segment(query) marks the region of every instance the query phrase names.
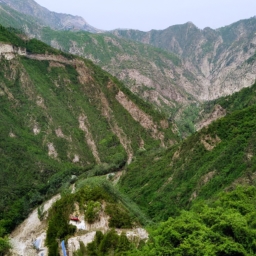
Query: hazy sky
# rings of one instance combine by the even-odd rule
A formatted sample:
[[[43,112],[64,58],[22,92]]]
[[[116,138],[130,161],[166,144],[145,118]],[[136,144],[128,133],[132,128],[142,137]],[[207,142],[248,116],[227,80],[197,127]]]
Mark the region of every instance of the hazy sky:
[[[36,2],[52,11],[72,14],[81,16],[91,25],[97,28],[107,30],[118,28],[127,28],[138,29],[143,31],[147,31],[151,29],[164,29],[172,25],[185,23],[189,21],[193,22],[197,27],[202,28],[206,27],[217,28],[230,24],[241,19],[249,18],[256,15],[256,0],[74,0],[70,1],[64,0],[35,0]]]

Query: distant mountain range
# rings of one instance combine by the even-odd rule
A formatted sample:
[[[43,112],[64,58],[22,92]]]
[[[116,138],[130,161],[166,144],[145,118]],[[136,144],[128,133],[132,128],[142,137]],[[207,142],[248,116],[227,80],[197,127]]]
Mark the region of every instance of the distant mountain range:
[[[37,20],[40,25],[44,26],[48,26],[53,29],[62,30],[82,30],[91,32],[95,33],[101,31],[95,28],[90,25],[81,17],[68,14],[62,14],[50,11],[44,7],[41,6],[33,0],[21,0],[23,1],[15,0],[1,0],[1,4],[2,2],[11,8],[19,12],[33,17]]]
[[[215,99],[224,95],[228,95],[240,90],[241,88],[252,85],[256,78],[256,67],[250,58],[255,55],[256,47],[256,18],[251,18],[246,20],[242,20],[228,26],[214,30],[210,28],[206,28],[202,30],[196,27],[193,23],[189,22],[183,25],[178,25],[172,26],[164,30],[153,30],[149,32],[143,32],[136,30],[117,30],[112,32],[119,37],[141,42],[145,44],[149,44],[162,49],[166,50],[175,54],[182,59],[183,67],[189,70],[196,78],[193,88],[189,88],[184,85],[186,91],[190,93],[199,100],[210,100]]]
[[[255,28],[256,24],[256,18],[240,21],[225,27],[215,30],[210,28],[200,29],[190,22],[185,24],[172,26],[164,30],[153,30],[149,32],[143,32],[136,30],[115,30],[107,33],[93,34],[82,31],[99,32],[99,30],[86,26],[79,17],[51,12],[31,0],[22,1],[4,0],[0,6],[0,23],[22,29],[31,37],[35,37],[58,49],[91,59],[93,62],[120,79],[135,93],[147,101],[152,102],[155,106],[171,116],[180,116],[180,107],[189,105],[215,99],[222,96],[231,94],[253,84],[256,78],[256,66],[255,62],[256,40]],[[48,25],[50,28],[43,27]]]

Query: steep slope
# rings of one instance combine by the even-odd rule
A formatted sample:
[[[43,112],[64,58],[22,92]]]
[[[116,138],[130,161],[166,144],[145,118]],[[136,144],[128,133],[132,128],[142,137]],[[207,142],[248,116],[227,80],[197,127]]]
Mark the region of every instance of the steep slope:
[[[193,97],[182,88],[181,84],[186,84],[192,88],[196,87],[183,73],[190,73],[182,67],[182,63],[176,55],[153,47],[130,41],[120,39],[110,34],[93,34],[81,32],[54,31],[46,28],[42,30],[40,38],[53,47],[60,49],[64,51],[91,59],[95,63],[121,80],[134,92],[147,101],[152,102],[159,108],[168,113],[181,104],[193,101]],[[191,75],[191,79],[197,79]]]
[[[171,215],[177,215],[181,209],[189,209],[193,202],[211,198],[218,192],[231,188],[237,184],[251,185],[255,184],[255,147],[256,143],[255,130],[256,126],[255,117],[256,105],[254,104],[242,110],[238,110],[214,122],[188,138],[181,145],[168,149],[142,153],[127,169],[126,173],[121,180],[121,186],[123,190],[155,220],[161,220],[166,219]]]
[[[36,3],[34,0],[25,0],[21,1],[17,0],[1,0],[1,3],[4,3],[13,9],[19,12],[30,16],[35,18],[44,26],[48,26],[54,29],[62,29],[66,30],[69,29],[82,30],[89,31],[94,33],[100,31],[93,27],[86,22],[82,17],[52,12]]]
[[[216,120],[226,115],[226,114],[230,114],[234,112],[234,111],[241,110],[247,107],[254,105],[256,102],[256,83],[254,83],[251,87],[247,88],[244,88],[240,91],[228,96],[222,97],[213,101],[210,101],[203,104],[200,108],[200,112],[199,114],[194,121],[196,125],[197,130],[201,129],[201,128],[210,124],[211,122]]]
[[[24,32],[30,37],[35,37],[56,48],[64,51],[91,59],[93,62],[120,79],[135,93],[147,101],[154,103],[155,106],[169,115],[182,104],[186,104],[194,101],[194,99],[189,93],[185,91],[181,85],[185,84],[193,90],[199,90],[195,84],[196,78],[187,70],[183,68],[182,63],[176,55],[153,47],[130,41],[118,38],[110,34],[92,34],[84,32],[64,31],[57,31],[54,29],[42,27],[40,20],[35,18],[34,23],[30,21],[32,17],[16,11],[0,3],[2,10],[0,8],[0,22],[6,26],[11,26]]]
[[[145,103],[130,92],[116,79],[96,66],[90,61],[60,52],[34,39],[25,41],[0,26],[0,95],[1,99],[0,122],[1,135],[0,142],[1,159],[0,168],[0,192],[1,196],[0,209],[0,217],[5,228],[9,230],[22,220],[32,208],[46,197],[52,195],[63,183],[71,181],[72,175],[78,175],[99,165],[92,173],[100,174],[114,171],[132,161],[133,156],[138,150],[170,145],[177,141],[177,136],[173,134],[172,129],[165,118],[154,111],[151,106]]]
[[[130,30],[116,30],[112,33],[118,36],[153,45],[176,54],[183,59],[184,66],[196,77],[200,84],[200,90],[192,91],[184,85],[184,89],[189,92],[198,99],[205,100],[211,100],[222,96],[231,94],[241,89],[241,88],[250,86],[255,80],[256,74],[255,62],[248,63],[247,60],[254,55],[256,48],[256,37],[255,33],[256,19],[252,18],[247,20],[242,20],[228,26],[215,30],[208,28],[202,30],[198,29],[195,25],[189,22],[183,25],[176,25],[160,31],[154,30],[149,32],[145,32]]]
[[[27,15],[25,15],[9,7],[9,6],[2,2],[0,2],[0,23],[2,26],[15,28],[20,30],[20,33],[26,33],[27,36],[34,37],[39,35],[42,27],[38,19],[32,17]]]

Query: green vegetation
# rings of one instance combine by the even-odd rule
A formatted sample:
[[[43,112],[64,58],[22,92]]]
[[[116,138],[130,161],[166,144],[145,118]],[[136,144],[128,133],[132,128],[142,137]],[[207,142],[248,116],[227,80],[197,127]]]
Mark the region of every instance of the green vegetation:
[[[60,61],[39,60],[18,56],[14,59],[9,61],[2,57],[0,63],[0,150],[1,154],[0,169],[0,228],[5,230],[1,236],[2,238],[12,230],[36,207],[59,191],[66,193],[70,184],[74,182],[72,177],[100,175],[117,171],[125,165],[127,160],[127,153],[119,138],[118,133],[113,127],[118,127],[119,131],[134,153],[139,150],[142,139],[146,150],[159,147],[160,141],[153,138],[149,130],[142,127],[116,99],[116,94],[121,90],[141,109],[151,116],[160,130],[165,134],[165,141],[178,139],[171,129],[162,129],[159,122],[164,119],[164,115],[158,115],[151,105],[145,103],[126,89],[124,85],[90,61],[62,53],[34,39],[27,41],[14,34],[12,29],[6,29],[0,26],[0,40],[18,47],[25,47],[30,54],[46,54],[55,55]],[[98,163],[90,143],[94,143],[100,162]],[[109,108],[109,118],[103,112],[108,109],[104,102]],[[90,142],[86,141],[88,137],[87,129],[91,136]],[[43,217],[43,212],[39,212],[39,216]],[[86,128],[80,128],[83,123]],[[64,57],[65,61],[61,62]]]
[[[21,40],[20,31],[0,27],[0,41],[25,48],[30,55],[40,54],[46,56],[55,55],[55,60],[41,60],[18,56],[9,61],[1,57],[0,66],[0,195],[0,256],[11,248],[7,236],[33,209],[56,193],[61,192],[62,197],[50,210],[48,219],[47,242],[50,256],[58,255],[58,239],[65,240],[77,233],[76,228],[69,224],[70,215],[83,214],[88,224],[97,221],[102,211],[110,216],[109,223],[110,228],[131,228],[136,224],[151,225],[151,236],[147,244],[136,246],[129,241],[123,233],[119,237],[114,229],[104,234],[97,232],[95,240],[86,247],[81,243],[78,255],[251,255],[256,254],[255,205],[256,189],[247,185],[255,185],[256,155],[256,103],[255,84],[250,88],[244,89],[239,93],[205,104],[205,112],[210,113],[216,103],[227,109],[227,116],[196,133],[193,126],[200,110],[196,104],[191,104],[185,108],[178,123],[181,137],[194,133],[179,144],[166,148],[160,148],[160,140],[152,138],[151,130],[143,128],[115,98],[120,90],[153,120],[158,130],[163,133],[165,144],[178,142],[178,135],[174,134],[171,128],[164,129],[160,121],[166,121],[165,114],[160,114],[149,104],[140,99],[115,78],[90,61],[60,52],[35,39],[29,40]],[[157,72],[165,72],[166,67],[182,65],[180,60],[173,55],[141,44],[132,44],[128,41],[120,46],[117,38],[111,35],[93,35],[83,32],[52,31],[48,28],[43,28],[43,39],[49,43],[55,37],[57,42],[63,41],[62,49],[69,51],[72,39],[76,41],[80,51],[86,42],[83,54],[88,50],[105,67],[115,54],[135,54],[142,67],[149,56],[159,68]],[[113,186],[103,175],[121,170],[125,172],[117,186]],[[124,67],[133,68],[133,59],[125,59],[112,74],[120,72]],[[129,152],[134,152],[134,158],[131,164],[126,166]],[[41,220],[45,217],[43,207],[38,207],[38,216]],[[71,195],[70,187],[76,180],[77,191]],[[207,42],[202,50],[206,53],[210,51],[211,46]],[[184,76],[192,81],[194,75],[185,71]],[[234,190],[237,183],[247,184],[246,188],[240,187]],[[150,69],[142,69],[142,75],[150,74]],[[181,37],[183,30],[176,27]],[[155,32],[152,40],[158,39]],[[231,191],[220,194],[222,190]]]
[[[142,249],[134,251],[128,255],[179,255],[212,255],[231,256],[235,255],[244,256],[255,255],[256,251],[256,229],[255,225],[256,195],[256,191],[255,187],[238,187],[237,189],[228,193],[221,193],[216,201],[207,203],[204,201],[198,203],[193,206],[192,210],[188,211],[182,211],[180,215],[175,218],[170,218],[150,231],[151,236],[148,242]]]
[[[181,209],[189,209],[193,200],[209,199],[218,192],[229,186],[236,180],[242,177],[248,179],[249,184],[253,182],[252,174],[256,171],[255,158],[255,134],[256,124],[254,116],[256,113],[256,104],[239,111],[235,111],[230,115],[211,124],[210,126],[191,136],[180,145],[166,150],[162,149],[148,152],[142,152],[141,155],[136,157],[135,161],[128,166],[126,174],[121,180],[121,190],[132,198],[149,216],[157,221],[166,219],[170,216],[174,216],[178,214]]]
[[[181,112],[180,116],[177,116],[175,119],[177,120],[176,123],[178,127],[181,138],[185,138],[192,134],[196,131],[194,126],[195,122],[198,118],[200,108],[196,102],[185,107]]]
[[[80,242],[80,248],[79,250],[75,252],[75,256],[100,256],[117,255],[115,256],[127,255],[127,252],[133,247],[131,243],[127,238],[125,234],[126,233],[121,233],[120,237],[113,228],[111,230],[104,234],[103,235],[101,231],[97,231],[95,237],[94,241],[90,243],[89,243],[86,248],[82,242]]]
[[[108,204],[106,208],[106,213],[111,216],[111,218],[109,222],[109,226],[111,227],[122,228],[131,228],[132,226],[131,219],[128,213],[121,207],[114,204]]]
[[[97,214],[101,211],[105,211],[110,217],[109,224],[110,222],[110,227],[117,228],[131,228],[134,223],[126,208],[105,188],[112,185],[109,184],[105,185],[100,182],[101,186],[95,185],[88,185],[83,187],[73,194],[67,194],[54,204],[50,211],[46,242],[49,249],[49,255],[54,256],[58,255],[57,251],[58,245],[56,239],[64,240],[76,232],[76,227],[69,224],[69,216],[78,211],[81,213],[85,210],[85,219],[90,223],[96,222]],[[100,252],[106,252],[114,246],[121,247],[123,237],[119,243],[117,238],[116,240],[117,235],[114,230],[113,230],[103,236],[101,241],[96,245],[100,247]],[[75,204],[78,204],[79,209],[75,208]],[[95,245],[91,244],[89,248],[93,247]],[[106,209],[103,208],[103,205],[106,205]],[[111,244],[114,242],[118,244]],[[97,235],[96,240],[97,242]]]
[[[0,237],[0,255],[2,256],[6,255],[11,248],[11,245],[8,238],[6,237]]]
[[[85,212],[85,219],[88,223],[92,223],[96,221],[99,216],[100,207],[100,203],[99,202],[89,201],[87,204]]]

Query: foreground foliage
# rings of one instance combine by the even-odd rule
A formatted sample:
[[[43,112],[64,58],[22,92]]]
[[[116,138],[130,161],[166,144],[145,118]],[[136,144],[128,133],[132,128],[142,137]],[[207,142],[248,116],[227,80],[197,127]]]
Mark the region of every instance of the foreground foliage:
[[[122,177],[120,185],[122,191],[126,193],[149,214],[149,216],[157,221],[162,220],[166,220],[171,216],[177,215],[181,209],[190,209],[193,200],[208,199],[217,193],[230,186],[235,182],[249,183],[251,185],[255,184],[254,177],[254,173],[256,169],[256,122],[255,118],[256,112],[256,105],[252,105],[242,110],[238,110],[217,121],[186,139],[179,145],[166,150],[162,149],[150,151],[141,152],[141,155],[136,157],[135,161],[127,167],[127,173]]]
[[[107,182],[98,180],[98,185],[90,185],[88,184],[75,193],[73,194],[67,194],[54,204],[49,214],[49,221],[46,240],[47,245],[49,249],[49,256],[58,256],[58,244],[56,239],[62,240],[67,239],[76,232],[76,227],[69,224],[69,217],[75,210],[75,203],[79,208],[80,214],[85,212],[85,219],[90,223],[92,223],[99,220],[97,212],[104,211],[110,216],[109,222],[109,226],[113,228],[131,228],[137,220],[135,216],[131,216],[127,208],[124,207],[112,193],[110,193],[108,187],[112,185]],[[101,241],[97,241],[89,246],[91,251],[97,250],[93,247],[99,246],[99,253],[104,253],[98,255],[107,255],[105,253],[112,248],[121,248],[124,239],[122,237],[118,243],[118,235],[113,230],[103,236],[102,237]],[[93,253],[88,255],[94,255]]]
[[[128,251],[133,247],[132,243],[128,240],[125,234],[126,233],[121,233],[120,237],[115,230],[113,229],[112,229],[110,230],[104,234],[101,231],[97,231],[95,237],[94,241],[90,243],[85,247],[85,246],[81,241],[80,244],[80,248],[79,250],[75,252],[75,256],[100,256],[117,255],[115,256],[127,255],[127,251]]]
[[[255,224],[256,210],[256,187],[239,187],[235,190],[227,193],[224,191],[216,201],[206,204],[202,202],[195,204],[191,211],[182,211],[180,215],[175,218],[170,218],[151,230],[151,236],[147,244],[141,250],[133,251],[128,255],[187,255],[230,256],[235,256],[255,255],[256,251],[256,228]]]

